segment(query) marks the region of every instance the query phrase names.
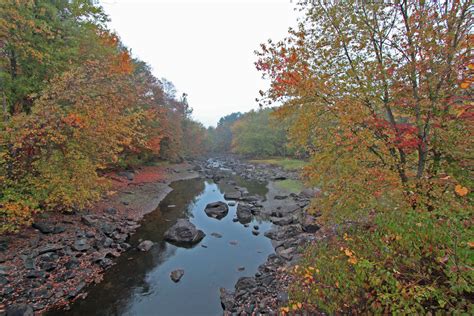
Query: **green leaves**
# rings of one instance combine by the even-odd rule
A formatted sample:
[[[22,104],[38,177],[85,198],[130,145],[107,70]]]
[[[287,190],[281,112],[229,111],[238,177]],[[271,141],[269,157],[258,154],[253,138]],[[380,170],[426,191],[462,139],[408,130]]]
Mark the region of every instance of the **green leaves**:
[[[251,111],[245,114],[235,122],[232,128],[233,137],[232,140],[232,152],[255,157],[284,156],[288,153],[286,145],[287,140],[286,136],[285,125],[277,122],[271,118],[272,109],[264,109],[259,111]]]

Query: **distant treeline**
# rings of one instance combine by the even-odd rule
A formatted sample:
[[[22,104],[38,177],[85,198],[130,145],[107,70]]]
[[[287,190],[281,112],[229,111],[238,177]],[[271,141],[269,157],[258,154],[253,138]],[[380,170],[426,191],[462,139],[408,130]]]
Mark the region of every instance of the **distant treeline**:
[[[265,108],[256,111],[252,110],[243,114],[239,112],[231,114],[221,118],[218,123],[216,128],[212,127],[208,128],[208,141],[209,151],[217,153],[234,153],[252,157],[287,156],[302,155],[302,151],[290,146],[287,137],[287,131],[289,127],[289,122],[278,120],[273,116],[274,109],[270,108]]]

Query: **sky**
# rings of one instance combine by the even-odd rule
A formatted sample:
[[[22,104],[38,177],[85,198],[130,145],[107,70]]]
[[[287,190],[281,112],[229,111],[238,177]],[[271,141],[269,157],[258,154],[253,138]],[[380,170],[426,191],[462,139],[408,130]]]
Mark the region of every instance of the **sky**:
[[[193,117],[207,126],[215,126],[219,118],[233,112],[243,112],[258,108],[255,98],[259,97],[258,91],[267,87],[269,83],[262,79],[254,64],[257,58],[254,52],[259,46],[270,38],[276,41],[285,37],[289,27],[296,25],[297,14],[294,10],[295,5],[293,0],[206,0],[99,0],[111,20],[109,27],[118,33],[123,43],[131,49],[133,57],[137,57],[151,65],[154,75],[159,78],[163,77],[175,84],[179,95],[184,92],[188,94],[188,101],[193,110]]]

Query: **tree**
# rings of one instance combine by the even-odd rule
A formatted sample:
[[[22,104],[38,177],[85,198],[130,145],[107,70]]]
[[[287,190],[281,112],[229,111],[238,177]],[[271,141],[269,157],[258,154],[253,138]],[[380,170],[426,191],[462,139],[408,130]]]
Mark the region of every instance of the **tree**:
[[[474,68],[472,61],[472,3],[468,1],[340,1],[336,3],[317,1],[302,7],[305,17],[296,30],[292,29],[285,40],[262,45],[257,66],[271,81],[271,88],[263,93],[264,101],[284,103],[277,111],[278,117],[291,120],[290,141],[308,148],[313,159],[306,172],[309,183],[321,187],[323,194],[312,201],[311,210],[323,214],[317,221],[327,225],[342,224],[325,240],[308,246],[300,266],[293,271],[289,306],[282,311],[337,314],[460,314],[472,312],[473,277],[472,272],[472,166],[470,162],[473,126],[472,87]]]
[[[204,140],[203,127],[191,119],[192,110],[184,97],[180,100],[176,99],[174,86],[170,82],[156,78],[147,64],[139,60],[133,60],[128,50],[120,41],[119,37],[105,28],[104,22],[108,19],[101,7],[88,0],[29,1],[30,0],[0,2],[0,12],[3,19],[0,23],[0,75],[5,119],[0,124],[0,232],[14,231],[31,220],[35,213],[47,210],[63,210],[80,209],[98,199],[109,183],[103,176],[103,170],[132,165],[137,162],[159,158],[178,160],[201,152]]]
[[[332,197],[331,204],[343,207],[353,202],[364,208],[370,207],[366,202],[368,198],[397,187],[413,207],[432,207],[433,197],[454,184],[445,180],[447,174],[456,173],[456,181],[466,185],[468,177],[462,176],[467,160],[465,148],[472,144],[468,136],[472,131],[472,107],[468,101],[470,95],[462,89],[469,87],[472,78],[468,74],[470,47],[469,28],[471,21],[469,1],[446,2],[442,3],[431,2],[403,1],[392,4],[359,4],[354,1],[347,1],[334,6],[318,1],[307,9],[306,19],[284,41],[262,45],[257,66],[273,83],[265,95],[269,101],[281,101],[285,104],[277,111],[280,117],[294,119],[290,134],[293,141],[313,151],[314,163],[309,173],[313,182],[324,186]],[[351,201],[348,197],[357,197],[358,201]],[[348,183],[347,178],[357,179]]]
[[[17,1],[7,0],[0,3],[0,14],[3,18],[0,27],[0,77],[3,95],[5,99],[6,107],[10,114],[21,111],[29,111],[37,93],[43,88],[48,81],[56,75],[84,61],[83,56],[89,57],[93,54],[88,54],[84,51],[94,49],[98,53],[98,48],[103,49],[103,46],[93,46],[99,33],[107,19],[101,8],[94,5],[91,0],[57,1],[37,1],[25,0]]]
[[[239,112],[235,112],[221,118],[218,123],[216,129],[212,128],[208,131],[211,145],[211,149],[213,152],[226,153],[230,153],[231,149],[233,135],[232,134],[232,125],[243,115]]]
[[[270,116],[273,110],[271,109],[265,109],[257,111],[251,111],[242,115],[234,124],[232,127],[232,151],[240,154],[252,156],[283,156],[287,154],[286,145],[286,132],[283,124],[276,124],[272,121]]]

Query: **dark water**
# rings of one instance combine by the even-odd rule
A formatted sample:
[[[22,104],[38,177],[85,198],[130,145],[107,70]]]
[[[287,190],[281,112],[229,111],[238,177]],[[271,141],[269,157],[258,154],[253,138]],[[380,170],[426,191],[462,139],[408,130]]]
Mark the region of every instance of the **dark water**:
[[[230,207],[229,214],[221,220],[210,218],[204,212],[205,204],[219,200],[224,201],[222,189],[219,185],[200,179],[194,179],[177,182],[172,185],[174,189],[160,204],[159,208],[145,217],[141,226],[129,242],[135,247],[138,243],[138,239],[148,239],[157,243],[154,248],[145,254],[132,249],[117,260],[117,264],[105,273],[103,282],[88,289],[88,297],[73,304],[71,310],[51,313],[53,315],[222,315],[222,310],[219,298],[219,287],[232,288],[239,277],[253,275],[273,250],[270,240],[263,236],[263,232],[269,229],[272,224],[255,218],[248,228],[231,220],[235,215],[236,207]],[[163,241],[163,234],[179,217],[189,217],[192,222],[207,235],[198,245],[191,249],[179,248]],[[239,182],[239,185],[245,186],[250,193],[263,195],[267,192],[265,185],[249,182]],[[171,271],[179,268],[184,269],[185,273],[179,284],[172,282],[169,276]],[[251,232],[254,225],[259,225],[261,234],[255,237]],[[220,233],[223,237],[218,239],[210,235],[214,232]],[[246,267],[244,272],[237,271],[240,266]],[[237,241],[238,245],[230,245],[231,240]]]

